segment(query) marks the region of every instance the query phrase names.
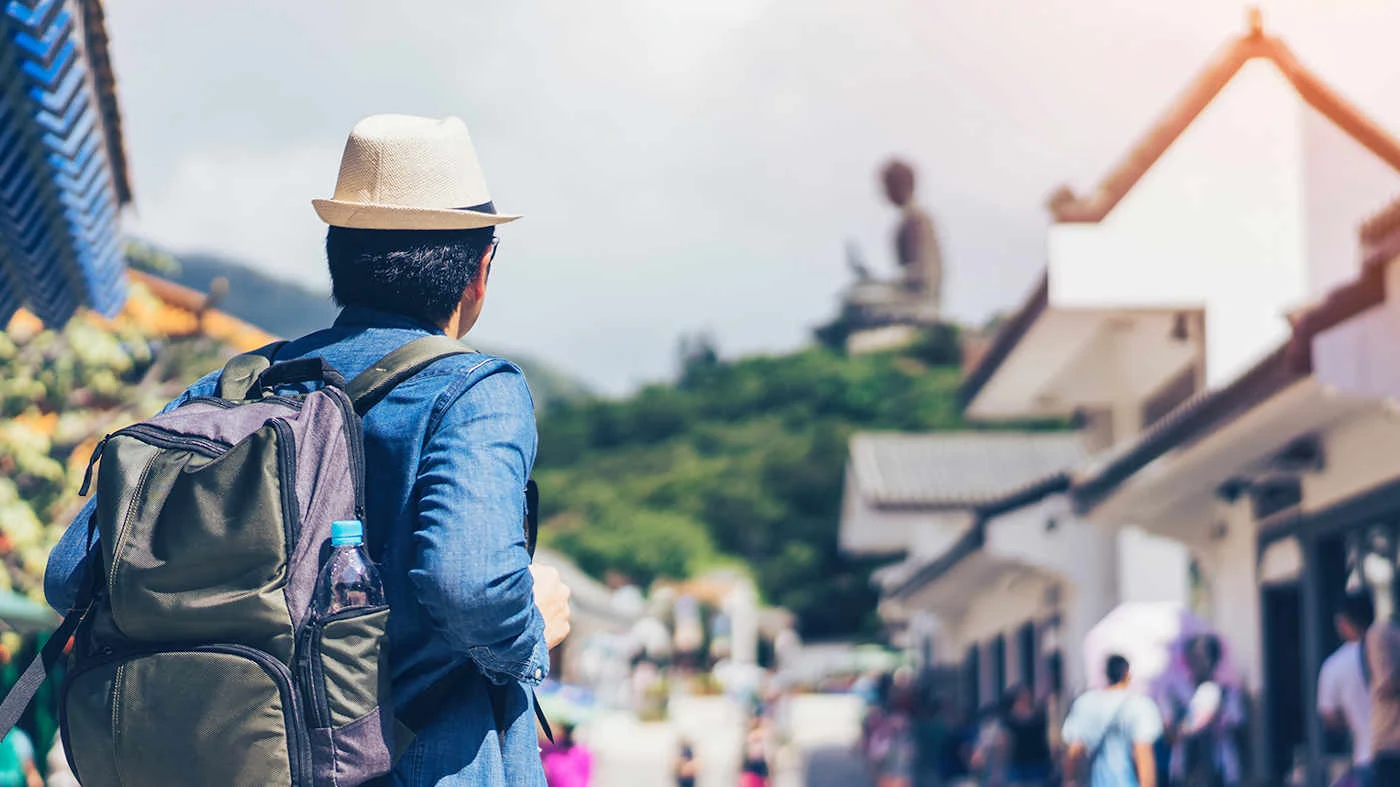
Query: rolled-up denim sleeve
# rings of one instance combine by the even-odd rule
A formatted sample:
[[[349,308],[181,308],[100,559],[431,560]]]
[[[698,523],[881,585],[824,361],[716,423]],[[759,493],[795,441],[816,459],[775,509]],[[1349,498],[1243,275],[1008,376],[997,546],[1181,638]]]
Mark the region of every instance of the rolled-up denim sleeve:
[[[83,579],[84,560],[90,548],[98,542],[94,531],[91,544],[85,544],[89,531],[89,523],[95,514],[96,500],[95,494],[86,503],[64,533],[49,555],[44,578],[45,597],[51,607],[62,614],[72,611]]]
[[[415,539],[416,558],[410,575],[418,597],[446,641],[457,651],[470,658],[495,682],[518,681],[535,685],[547,675],[549,663],[543,620],[533,600],[533,583],[523,529],[526,484],[535,456],[537,437],[532,400],[523,375],[513,367],[506,367],[472,383],[454,384],[440,395],[419,467],[418,486],[419,519]]]
[[[64,615],[73,609],[84,578],[85,559],[98,542],[98,535],[93,529],[91,542],[87,544],[91,519],[96,512],[97,496],[95,491],[73,520],[50,553],[45,570],[44,585],[45,597],[50,606]],[[214,371],[197,381],[178,397],[168,403],[160,412],[166,414],[194,397],[210,395],[216,389],[219,373]]]

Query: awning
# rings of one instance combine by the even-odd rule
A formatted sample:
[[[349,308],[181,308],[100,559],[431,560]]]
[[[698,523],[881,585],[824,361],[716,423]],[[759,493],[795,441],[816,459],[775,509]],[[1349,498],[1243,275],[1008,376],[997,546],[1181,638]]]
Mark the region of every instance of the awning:
[[[1192,427],[1180,426],[1181,433],[1168,442],[1164,436],[1154,450],[1129,464],[1138,466],[1120,475],[1113,462],[1076,484],[1075,495],[1090,520],[1111,524],[1130,522],[1171,537],[1199,535],[1163,531],[1187,522],[1203,528],[1212,520],[1192,515],[1207,506],[1224,483],[1259,467],[1299,438],[1318,432],[1377,403],[1361,398],[1340,395],[1308,376],[1241,410],[1234,409]],[[1154,442],[1152,435],[1144,435],[1143,442]]]

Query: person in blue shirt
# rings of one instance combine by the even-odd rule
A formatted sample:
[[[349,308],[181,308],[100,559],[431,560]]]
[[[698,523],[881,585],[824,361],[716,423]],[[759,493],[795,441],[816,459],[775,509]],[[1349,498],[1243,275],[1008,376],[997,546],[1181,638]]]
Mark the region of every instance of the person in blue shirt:
[[[1106,689],[1087,691],[1075,701],[1064,723],[1062,738],[1067,747],[1066,784],[1074,784],[1073,776],[1086,767],[1090,776],[1090,787],[1156,787],[1157,771],[1153,745],[1163,732],[1163,721],[1155,703],[1149,698],[1131,691],[1130,665],[1122,655],[1113,655],[1107,660],[1106,673],[1109,685]]]
[[[395,710],[431,708],[391,775],[395,785],[545,786],[529,690],[549,673],[549,653],[569,632],[568,591],[554,569],[531,565],[522,525],[527,481],[534,461],[537,437],[532,399],[521,369],[498,357],[472,353],[442,358],[395,389],[364,417],[367,524],[384,538],[380,568],[391,613],[388,634]],[[320,356],[349,380],[390,351],[430,333],[462,338],[480,317],[496,247],[495,226],[517,218],[494,211],[466,127],[460,120],[384,115],[363,119],[350,133],[333,199],[312,203],[329,228],[325,242],[334,298],[343,309],[332,326],[282,345],[275,361]],[[50,556],[45,588],[50,604],[63,612],[74,603],[94,501],[90,501]],[[217,371],[194,383],[168,410],[191,398],[215,394]]]

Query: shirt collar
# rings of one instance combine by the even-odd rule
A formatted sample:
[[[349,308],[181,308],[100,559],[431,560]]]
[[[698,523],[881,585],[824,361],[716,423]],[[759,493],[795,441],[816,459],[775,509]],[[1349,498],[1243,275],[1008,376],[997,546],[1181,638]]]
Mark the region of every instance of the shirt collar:
[[[333,323],[337,328],[350,327],[389,328],[416,330],[440,335],[445,333],[440,327],[414,317],[397,313],[383,311],[361,306],[346,306]]]

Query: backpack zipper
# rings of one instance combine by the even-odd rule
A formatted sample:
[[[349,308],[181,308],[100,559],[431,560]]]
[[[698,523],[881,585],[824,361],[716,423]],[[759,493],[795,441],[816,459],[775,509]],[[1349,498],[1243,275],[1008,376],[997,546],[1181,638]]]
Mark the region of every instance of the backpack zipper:
[[[119,562],[119,557],[129,534],[131,522],[138,504],[140,492],[143,488],[146,480],[159,455],[153,454],[145,462],[125,511],[120,528],[113,546],[111,564],[108,569],[106,582],[107,592],[109,596],[113,593],[116,569]]]
[[[366,473],[363,440],[363,425],[362,418],[355,410],[353,404],[345,393],[337,389],[325,389],[341,411],[343,415],[344,431],[347,442],[350,461],[352,466],[352,478],[354,486],[355,504],[355,515],[361,522],[365,522],[364,486],[366,482]]]
[[[375,614],[388,609],[387,605],[358,607],[342,610],[328,616],[321,617],[314,614],[307,620],[297,638],[296,657],[298,677],[307,692],[305,699],[312,713],[313,727],[328,728],[332,726],[332,722],[323,667],[321,663],[322,647],[322,636],[326,625],[343,620]]]
[[[296,493],[296,473],[295,436],[292,429],[284,418],[272,418],[267,423],[272,426],[278,437],[277,456],[281,481],[278,485],[282,500],[284,532],[286,539],[288,557],[294,552],[298,544],[301,527],[299,505]]]
[[[300,699],[290,671],[284,663],[261,650],[244,645],[228,644],[182,647],[177,645],[165,648],[147,648],[117,653],[106,652],[104,656],[74,669],[63,682],[60,712],[64,719],[60,729],[65,732],[68,726],[66,720],[69,693],[74,680],[78,675],[105,665],[161,654],[208,654],[237,656],[253,662],[271,677],[284,704],[284,718],[287,734],[293,786],[310,785],[314,779],[310,736],[300,712]],[[114,698],[113,708],[114,720],[119,709]],[[118,669],[124,671],[126,665],[122,664]]]
[[[108,440],[122,435],[130,436],[142,442],[164,449],[191,450],[212,458],[220,456],[232,447],[230,443],[216,439],[183,434],[163,427],[142,423],[126,427],[108,436]]]
[[[323,712],[322,702],[328,703],[325,697],[324,684],[317,681],[316,656],[320,649],[320,629],[317,621],[311,619],[304,626],[298,638],[297,651],[297,672],[299,681],[305,693],[305,699],[313,728],[325,728],[330,726],[328,706]]]
[[[242,405],[240,403],[214,396],[199,396],[191,398],[182,404],[181,407],[193,404],[205,404],[228,410]],[[247,403],[261,403],[272,402],[284,405],[295,410],[301,410],[304,403],[302,399],[290,396],[273,394]]]

